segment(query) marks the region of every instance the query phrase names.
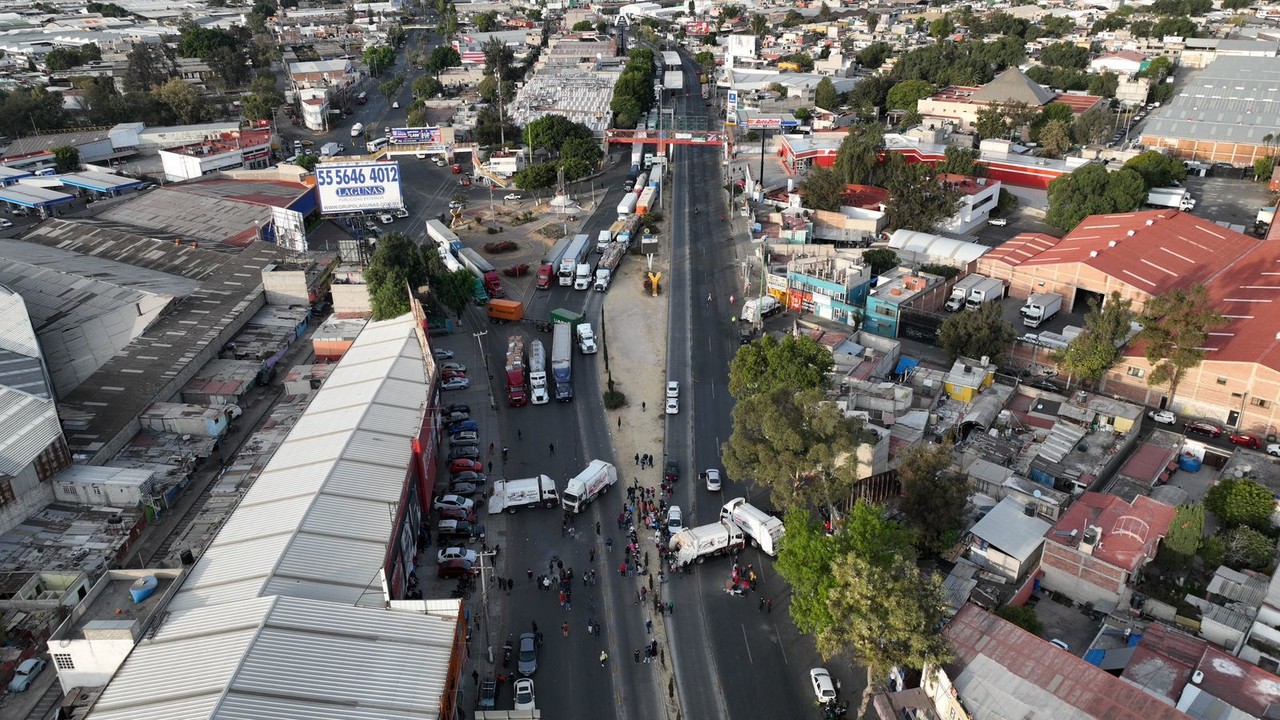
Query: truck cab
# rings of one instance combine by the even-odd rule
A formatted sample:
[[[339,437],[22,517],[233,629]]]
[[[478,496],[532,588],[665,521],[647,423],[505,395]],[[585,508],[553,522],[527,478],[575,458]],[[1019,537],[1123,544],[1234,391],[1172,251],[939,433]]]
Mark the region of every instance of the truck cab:
[[[536,284],[537,289],[550,289],[553,278],[555,274],[553,265],[550,263],[544,263],[540,265],[537,275]]]
[[[587,263],[577,263],[574,277],[574,290],[586,290],[590,288],[591,284],[591,265]]]
[[[584,354],[592,354],[596,353],[598,349],[594,334],[593,329],[589,323],[583,322],[578,325],[576,329],[576,333],[580,350]]]

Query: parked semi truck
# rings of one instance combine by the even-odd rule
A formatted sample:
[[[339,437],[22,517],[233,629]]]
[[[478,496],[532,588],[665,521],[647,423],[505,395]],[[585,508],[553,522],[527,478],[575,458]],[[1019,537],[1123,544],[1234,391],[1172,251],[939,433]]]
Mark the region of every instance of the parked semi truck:
[[[598,253],[603,253],[612,242],[613,234],[609,229],[598,231],[596,240],[595,251]]]
[[[745,546],[744,532],[731,522],[722,521],[711,524],[682,529],[671,538],[669,546],[678,565],[682,566],[696,561],[703,562],[707,557],[724,554],[741,549]]]
[[[549,289],[561,261],[573,240],[573,236],[566,235],[556,242],[548,253],[543,259],[538,272],[536,284],[538,289]]]
[[[579,262],[575,269],[573,286],[575,290],[589,290],[592,284],[592,265],[588,262]]]
[[[1052,318],[1060,311],[1064,297],[1057,293],[1032,293],[1020,311],[1025,327],[1037,327]]]
[[[970,274],[960,279],[953,287],[951,295],[944,305],[944,309],[950,312],[956,312],[964,308],[968,298],[969,291],[979,283],[989,278],[982,275],[974,274]]]
[[[633,240],[637,239],[641,219],[637,216],[633,216],[626,221],[624,226],[618,231],[614,238],[616,242],[622,244],[624,252],[629,248]]]
[[[562,496],[563,508],[569,512],[578,513],[598,497],[606,493],[609,487],[617,483],[617,471],[614,465],[596,458],[581,472],[567,482]]]
[[[642,216],[655,207],[656,199],[656,190],[650,187],[646,187],[639,197],[636,207],[636,214]]]
[[[1003,297],[1004,287],[1002,280],[992,278],[988,278],[976,284],[970,289],[966,304],[966,310],[977,310],[985,303],[997,301]]]
[[[527,363],[525,353],[526,337],[518,334],[511,337],[508,342],[505,365],[506,385],[509,407],[523,407],[528,402],[527,373]]]
[[[583,315],[574,311],[563,308],[557,308],[550,312],[549,316],[551,323],[562,323],[567,324],[574,328],[586,321]]]
[[[464,248],[458,251],[459,260],[475,276],[482,281],[485,289],[491,297],[504,298],[505,294],[502,288],[500,278],[495,268],[488,261],[484,259],[474,250],[470,248]]]
[[[625,252],[624,244],[615,242],[610,244],[597,266],[594,286],[596,291],[603,292],[607,290],[611,282],[613,274],[620,262]]]
[[[591,323],[583,322],[576,326],[575,334],[580,351],[584,354],[595,354],[598,349]]]
[[[461,250],[463,246],[458,236],[454,233],[438,219],[432,219],[427,221],[426,226],[426,232],[428,237],[433,240],[438,247],[442,248],[451,253]]]
[[[622,220],[632,215],[635,210],[638,197],[635,193],[628,192],[619,203],[616,209],[618,218]]]
[[[551,367],[552,374],[555,385],[556,398],[558,402],[568,402],[573,400],[572,373],[571,359],[572,355],[571,325],[558,323],[553,328]]]
[[[544,345],[540,340],[533,340],[529,347],[529,375],[531,402],[536,405],[545,404],[549,402]]]
[[[739,497],[731,500],[723,506],[720,515],[721,520],[733,523],[751,538],[752,544],[771,556],[776,556],[779,542],[784,532],[783,522],[748,503],[745,498]]]
[[[1148,193],[1146,204],[1151,206],[1175,208],[1184,211],[1192,210],[1196,204],[1196,200],[1189,191],[1184,188],[1152,188]]]
[[[521,508],[543,507],[548,509],[556,507],[560,501],[555,481],[544,474],[535,477],[501,481],[497,481],[493,484],[492,493],[488,501],[488,510],[490,514],[496,514],[504,511],[514,513]]]
[[[501,299],[493,299],[488,302],[486,306],[487,315],[492,323],[502,324],[523,319],[524,313],[523,302]]]
[[[560,286],[572,286],[578,264],[584,261],[590,249],[589,245],[590,239],[587,234],[577,234],[566,249],[564,254],[561,258],[557,271]]]

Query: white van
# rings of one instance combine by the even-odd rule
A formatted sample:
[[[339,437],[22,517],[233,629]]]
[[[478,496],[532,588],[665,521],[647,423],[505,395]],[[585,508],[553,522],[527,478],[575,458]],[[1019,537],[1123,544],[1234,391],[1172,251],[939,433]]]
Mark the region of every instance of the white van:
[[[679,506],[673,505],[669,507],[667,514],[667,525],[670,532],[673,533],[679,532],[683,527],[682,518],[682,511]]]
[[[366,144],[367,152],[371,154],[379,151],[389,145],[389,139],[384,137],[370,141]]]
[[[357,122],[352,126],[351,131],[351,137],[358,137],[362,134],[364,130],[364,126],[360,123]]]

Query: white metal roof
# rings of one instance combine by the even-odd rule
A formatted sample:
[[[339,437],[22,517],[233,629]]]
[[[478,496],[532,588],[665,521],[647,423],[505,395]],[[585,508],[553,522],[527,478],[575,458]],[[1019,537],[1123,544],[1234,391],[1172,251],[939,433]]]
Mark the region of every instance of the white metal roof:
[[[889,247],[893,249],[903,249],[920,254],[952,259],[967,263],[975,260],[991,250],[988,246],[922,232],[906,230],[896,230],[890,236]]]
[[[381,607],[384,599],[378,577],[392,531],[390,506],[399,501],[412,453],[411,444],[421,428],[428,396],[424,358],[410,316],[367,324],[235,511],[191,571],[169,607],[175,611],[275,594]]]
[[[1026,516],[1023,504],[1013,497],[1006,497],[970,529],[970,533],[982,539],[1002,552],[1016,559],[1020,562],[1025,561],[1043,543],[1044,535],[1051,527],[1050,523],[1038,517]]]
[[[25,470],[37,457],[63,435],[54,403],[50,400],[7,387],[0,386],[0,473],[13,477]]]
[[[434,602],[430,613],[373,609],[287,597],[246,599],[217,606],[170,611],[153,637],[141,640],[86,716],[90,720],[280,720],[300,718],[358,720],[419,720],[438,717],[458,621],[459,600],[443,607]]]

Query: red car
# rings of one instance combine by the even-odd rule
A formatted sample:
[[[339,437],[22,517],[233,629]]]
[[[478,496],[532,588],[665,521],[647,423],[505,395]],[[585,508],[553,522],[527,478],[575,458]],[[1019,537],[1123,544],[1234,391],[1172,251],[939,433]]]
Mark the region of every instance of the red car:
[[[1251,433],[1236,433],[1228,437],[1233,444],[1248,448],[1259,449],[1263,447],[1263,442],[1261,438]]]
[[[453,461],[450,465],[449,470],[451,474],[455,474],[465,472],[474,472],[479,473],[484,471],[484,464],[478,461],[465,459],[460,459]]]
[[[479,569],[474,567],[470,561],[463,559],[455,559],[439,564],[438,569],[438,577],[443,578],[458,578],[469,577],[479,573]]]
[[[1194,420],[1187,421],[1185,427],[1187,432],[1200,434],[1215,438],[1220,437],[1223,433],[1222,428],[1215,424],[1205,421]]]
[[[444,520],[455,520],[469,522],[474,522],[476,519],[475,513],[473,509],[459,508],[442,508],[438,510],[439,519]]]

